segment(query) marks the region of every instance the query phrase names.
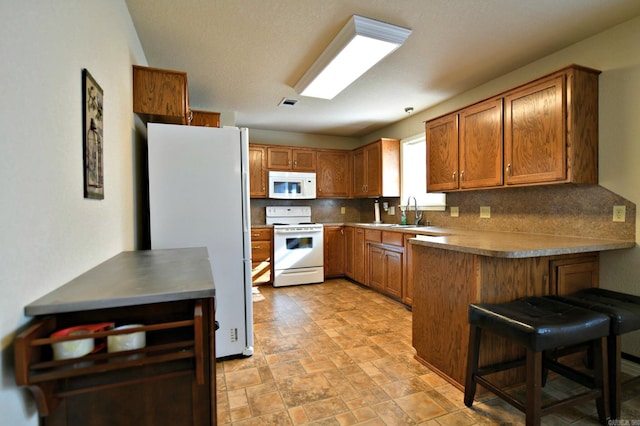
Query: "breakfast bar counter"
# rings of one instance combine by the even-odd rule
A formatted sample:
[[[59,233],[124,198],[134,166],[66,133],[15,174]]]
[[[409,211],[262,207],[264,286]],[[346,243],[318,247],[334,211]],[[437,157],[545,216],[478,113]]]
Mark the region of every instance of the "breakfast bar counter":
[[[462,230],[438,228],[410,240],[412,259],[411,272],[413,279],[413,342],[417,359],[460,389],[464,387],[469,327],[468,322],[468,306],[472,303],[500,303],[512,301],[523,297],[571,293],[583,288],[598,286],[599,252],[635,247],[635,241],[601,239],[534,234]],[[480,365],[519,358],[523,353],[522,349],[498,337],[489,335],[484,341],[480,356]],[[522,382],[524,372],[518,369],[496,374],[496,382],[506,385]]]
[[[571,254],[631,248],[635,245],[635,241],[564,236],[541,234],[488,231],[477,231],[447,228],[425,227],[427,235],[417,235],[415,239],[410,240],[412,244],[492,257],[519,258]]]

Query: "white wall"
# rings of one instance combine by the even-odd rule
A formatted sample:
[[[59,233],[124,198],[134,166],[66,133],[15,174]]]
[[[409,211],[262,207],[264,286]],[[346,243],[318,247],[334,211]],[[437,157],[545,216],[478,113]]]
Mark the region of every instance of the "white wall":
[[[553,54],[440,104],[433,108],[415,113],[410,117],[361,139],[361,143],[381,137],[405,138],[425,131],[423,122],[501,92],[509,88],[573,63],[601,70],[599,81],[599,184],[609,190],[636,204],[640,204],[640,52],[638,45],[640,38],[640,16]],[[602,253],[600,267],[600,286],[607,288],[640,295],[640,249],[637,245],[634,249]],[[640,357],[640,331],[623,337],[623,349]],[[640,227],[636,226],[636,244],[640,239]],[[640,223],[640,210],[636,208],[636,224]]]
[[[119,252],[134,249],[134,185],[133,144],[134,124],[132,110],[131,63],[147,64],[124,0],[40,0],[22,1],[0,0],[0,299],[0,358],[2,369],[0,392],[1,423],[9,425],[38,425],[38,418],[32,396],[24,389],[16,389],[13,367],[13,337],[29,319],[22,314],[24,306]],[[81,72],[86,67],[104,90],[104,138],[105,200],[83,199],[82,142],[82,99]]]
[[[353,149],[363,144],[357,138],[333,136],[322,135],[293,132],[288,132],[254,129],[250,129],[249,136],[251,142],[256,143],[297,146],[321,148],[342,149]]]

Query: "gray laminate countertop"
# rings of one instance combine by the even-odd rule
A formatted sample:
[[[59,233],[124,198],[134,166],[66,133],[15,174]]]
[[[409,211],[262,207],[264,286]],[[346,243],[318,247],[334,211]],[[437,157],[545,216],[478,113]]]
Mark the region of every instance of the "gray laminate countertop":
[[[478,231],[438,228],[430,235],[418,235],[414,238],[409,240],[411,244],[481,255],[490,257],[517,258],[537,257],[614,250],[635,247],[635,241],[603,239],[539,234],[487,231]]]
[[[43,315],[165,302],[215,297],[215,288],[207,248],[195,248],[135,251],[123,252],[84,273],[62,286],[26,306],[25,314],[29,316]]]

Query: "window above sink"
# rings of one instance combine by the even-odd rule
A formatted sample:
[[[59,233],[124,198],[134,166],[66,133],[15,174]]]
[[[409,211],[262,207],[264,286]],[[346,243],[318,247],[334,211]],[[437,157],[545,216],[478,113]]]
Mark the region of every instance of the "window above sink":
[[[401,195],[400,202],[405,204],[410,195],[416,197],[419,210],[445,211],[446,207],[446,195],[443,193],[427,193],[426,188],[426,145],[425,134],[423,133],[412,137],[401,140]],[[414,210],[413,204],[407,209]]]

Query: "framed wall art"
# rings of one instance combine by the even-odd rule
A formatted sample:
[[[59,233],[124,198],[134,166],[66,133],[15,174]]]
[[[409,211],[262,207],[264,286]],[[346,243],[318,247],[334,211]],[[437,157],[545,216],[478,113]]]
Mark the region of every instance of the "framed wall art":
[[[92,199],[104,199],[104,177],[103,154],[104,150],[103,141],[103,90],[89,73],[87,69],[83,69],[82,76],[83,98],[83,147],[84,169],[84,197]]]

